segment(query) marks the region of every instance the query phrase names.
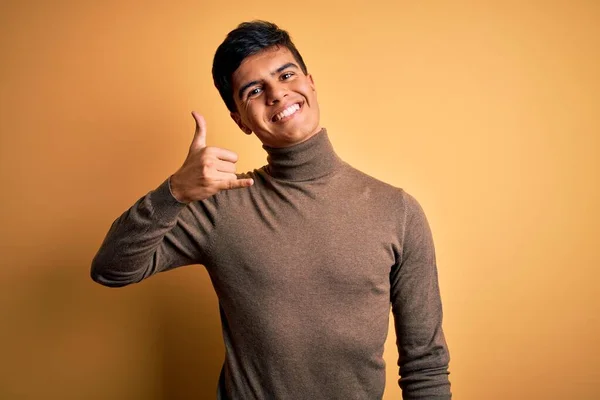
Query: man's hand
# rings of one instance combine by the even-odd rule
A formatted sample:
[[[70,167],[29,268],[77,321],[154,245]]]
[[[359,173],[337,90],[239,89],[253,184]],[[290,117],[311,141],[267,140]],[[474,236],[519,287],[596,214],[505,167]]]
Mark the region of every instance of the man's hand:
[[[238,179],[235,173],[235,164],[238,159],[238,155],[231,151],[220,148],[206,146],[206,123],[203,117],[192,111],[196,124],[194,137],[189,149],[188,155],[184,163],[178,171],[172,175],[170,181],[172,194],[180,202],[188,203],[192,201],[203,200],[223,190],[250,187],[253,183],[253,179]]]

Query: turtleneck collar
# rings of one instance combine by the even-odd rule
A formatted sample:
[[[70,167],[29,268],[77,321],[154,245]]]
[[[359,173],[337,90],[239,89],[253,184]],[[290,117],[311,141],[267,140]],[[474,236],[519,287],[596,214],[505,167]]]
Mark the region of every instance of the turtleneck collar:
[[[268,154],[267,160],[268,164],[265,168],[267,173],[274,178],[281,180],[294,181],[305,181],[314,180],[329,174],[336,170],[343,162],[336,154],[328,137],[326,129],[324,128],[304,142],[285,148],[275,148],[263,145]]]

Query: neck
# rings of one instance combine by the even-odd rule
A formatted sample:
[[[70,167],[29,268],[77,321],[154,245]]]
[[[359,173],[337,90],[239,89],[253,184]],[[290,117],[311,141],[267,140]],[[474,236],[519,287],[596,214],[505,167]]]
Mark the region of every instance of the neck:
[[[267,146],[262,146],[268,152],[268,165],[266,168],[267,173],[278,180],[301,181],[315,180],[331,173],[343,163],[336,154],[332,146],[325,129],[320,131],[305,141],[301,143],[288,147],[282,148],[275,148]]]

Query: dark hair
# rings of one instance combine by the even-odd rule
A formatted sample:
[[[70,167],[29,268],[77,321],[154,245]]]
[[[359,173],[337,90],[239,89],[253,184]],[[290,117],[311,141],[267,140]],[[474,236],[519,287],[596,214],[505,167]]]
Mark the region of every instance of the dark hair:
[[[236,107],[233,96],[231,80],[232,76],[246,57],[253,55],[273,46],[280,46],[288,48],[304,73],[307,74],[307,69],[302,57],[296,48],[287,32],[271,22],[257,20],[242,23],[228,34],[223,42],[216,51],[213,62],[212,73],[214,83],[227,107],[232,112],[236,112]]]

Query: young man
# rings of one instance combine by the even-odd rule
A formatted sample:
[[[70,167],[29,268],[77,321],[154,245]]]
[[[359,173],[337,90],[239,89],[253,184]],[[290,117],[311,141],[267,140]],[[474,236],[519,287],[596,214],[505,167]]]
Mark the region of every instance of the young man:
[[[390,304],[393,311],[399,352],[400,384],[405,399],[450,399],[448,372],[449,356],[442,329],[442,315],[433,242],[426,218],[417,201],[404,191],[379,181],[349,166],[336,155],[325,131],[319,124],[319,108],[313,79],[287,33],[271,23],[257,21],[243,24],[229,34],[216,53],[213,66],[213,79],[233,118],[243,132],[257,135],[268,155],[268,165],[246,174],[235,174],[236,153],[206,146],[206,121],[195,112],[196,132],[184,165],[155,190],[140,199],[113,224],[92,265],[92,279],[101,284],[115,287],[136,283],[156,273],[185,265],[204,264],[210,276],[219,300],[226,355],[218,387],[218,399],[381,399],[385,384],[384,343],[386,339]]]

